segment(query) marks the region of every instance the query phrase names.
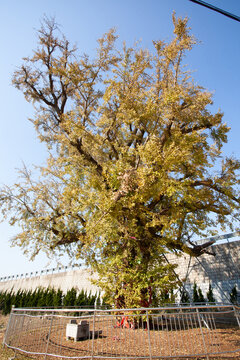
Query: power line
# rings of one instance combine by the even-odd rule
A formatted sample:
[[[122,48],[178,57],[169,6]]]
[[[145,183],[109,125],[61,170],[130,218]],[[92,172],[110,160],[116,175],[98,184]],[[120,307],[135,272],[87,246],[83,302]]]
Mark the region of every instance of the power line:
[[[240,22],[240,17],[235,15],[231,13],[214,6],[203,1],[199,0],[190,0],[190,1],[203,6],[210,9],[222,14],[230,18],[239,22]]]

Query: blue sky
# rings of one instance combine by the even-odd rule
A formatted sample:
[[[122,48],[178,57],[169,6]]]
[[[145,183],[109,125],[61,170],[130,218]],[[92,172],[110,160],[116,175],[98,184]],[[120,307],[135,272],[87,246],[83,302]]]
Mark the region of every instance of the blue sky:
[[[0,184],[13,185],[17,180],[17,173],[16,169],[21,167],[23,162],[30,167],[34,164],[44,164],[46,154],[44,146],[38,141],[32,125],[27,119],[33,116],[33,109],[25,100],[22,94],[11,85],[11,78],[14,71],[21,63],[21,58],[30,55],[36,46],[36,29],[39,28],[41,18],[45,15],[55,17],[63,32],[70,41],[77,44],[80,52],[93,54],[96,47],[96,40],[110,28],[115,27],[119,36],[120,42],[126,40],[129,45],[140,38],[144,47],[152,48],[152,40],[164,39],[169,41],[172,37],[172,13],[175,9],[177,16],[189,17],[189,24],[193,33],[200,42],[186,58],[187,67],[194,71],[194,77],[197,83],[214,92],[214,104],[211,108],[213,112],[220,108],[225,113],[224,120],[231,128],[228,144],[224,148],[224,154],[240,157],[240,103],[239,99],[240,81],[239,63],[240,55],[240,23],[217,13],[186,0],[43,0],[14,0],[8,1],[0,0],[1,66],[0,96],[1,106],[0,129]],[[54,262],[48,265],[49,260],[40,254],[35,262],[29,262],[19,248],[11,248],[9,240],[17,232],[17,228],[10,227],[6,221],[0,224],[0,276],[15,274],[39,270],[47,266],[54,267]],[[234,0],[207,0],[212,4],[240,16],[240,1]]]

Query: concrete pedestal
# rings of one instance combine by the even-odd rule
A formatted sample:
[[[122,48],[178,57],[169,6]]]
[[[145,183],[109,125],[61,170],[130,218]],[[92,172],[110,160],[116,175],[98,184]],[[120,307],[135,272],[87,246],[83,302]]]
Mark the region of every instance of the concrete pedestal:
[[[67,340],[72,339],[74,339],[74,341],[79,341],[77,340],[85,339],[89,338],[89,323],[86,321],[81,321],[81,323],[79,324],[75,323],[71,323],[67,324],[66,331],[66,336]]]

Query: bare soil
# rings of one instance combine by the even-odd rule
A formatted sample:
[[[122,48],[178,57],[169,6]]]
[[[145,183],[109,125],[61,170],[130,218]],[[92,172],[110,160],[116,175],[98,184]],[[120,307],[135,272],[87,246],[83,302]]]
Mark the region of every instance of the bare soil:
[[[13,357],[14,357],[14,351],[11,350],[6,347],[3,347],[2,343],[3,343],[4,334],[6,330],[6,328],[9,318],[9,316],[4,316],[0,315],[0,360],[8,360]],[[22,356],[21,360],[29,360],[29,358],[23,357]]]
[[[207,358],[203,356],[204,349],[207,352],[216,353],[210,356],[210,360],[240,360],[240,352],[233,352],[240,349],[240,331],[239,327],[234,326],[230,328],[223,325],[212,330],[205,328],[187,328],[178,330],[161,328],[148,330],[144,326],[132,329],[118,327],[112,320],[105,319],[95,323],[94,330],[97,331],[102,330],[101,335],[94,339],[94,352],[95,360],[98,356],[109,358],[118,357],[122,359],[126,357],[140,357],[149,356],[149,334],[151,339],[151,356],[160,358],[170,356],[175,360],[183,359],[180,355],[185,355],[184,359],[193,359],[197,360]],[[69,320],[65,319],[55,318],[51,326],[51,333],[49,337],[49,328],[44,321],[45,326],[41,326],[41,318],[37,322],[34,320],[27,324],[24,332],[17,339],[19,347],[30,352],[35,352],[44,353],[46,349],[49,354],[57,354],[61,358],[65,356],[85,357],[90,356],[93,346],[93,338],[76,341],[66,339],[66,325]],[[0,342],[2,343],[8,320],[8,317],[0,316]],[[8,360],[15,353],[9,349],[0,347],[0,360]],[[29,355],[29,357],[17,353],[17,359],[24,360],[29,358],[42,360],[45,356],[37,355]],[[194,357],[188,357],[189,354],[199,354]],[[47,359],[52,360],[57,358],[49,356]],[[219,352],[223,354],[215,354]]]

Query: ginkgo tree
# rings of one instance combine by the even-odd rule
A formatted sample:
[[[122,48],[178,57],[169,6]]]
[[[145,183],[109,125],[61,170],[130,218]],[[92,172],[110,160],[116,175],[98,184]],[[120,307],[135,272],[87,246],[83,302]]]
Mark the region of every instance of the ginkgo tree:
[[[78,50],[61,34],[54,20],[45,18],[38,34],[39,45],[31,57],[24,58],[23,65],[14,73],[13,84],[23,92],[27,101],[32,103],[35,109],[35,116],[31,119],[40,140],[47,145],[49,156],[44,167],[39,167],[37,175],[24,167],[20,172],[19,182],[12,187],[6,185],[1,191],[1,206],[4,219],[8,217],[11,224],[19,224],[21,231],[13,240],[13,244],[18,245],[33,258],[42,250],[50,256],[68,253],[71,259],[82,259],[93,271],[98,273],[98,284],[104,291],[108,301],[120,306],[149,306],[156,297],[164,299],[178,284],[174,265],[167,260],[167,253],[187,254],[198,256],[207,251],[209,243],[200,246],[193,243],[191,235],[202,236],[218,225],[224,230],[238,225],[240,200],[238,191],[240,162],[234,159],[223,157],[222,146],[227,140],[228,129],[221,112],[211,114],[212,94],[195,83],[184,65],[184,57],[196,42],[189,29],[186,18],[177,18],[173,14],[174,36],[171,42],[154,41],[152,52],[142,48],[139,44],[129,47],[124,43],[120,50],[115,33],[112,29],[99,39],[95,58],[78,54]]]

